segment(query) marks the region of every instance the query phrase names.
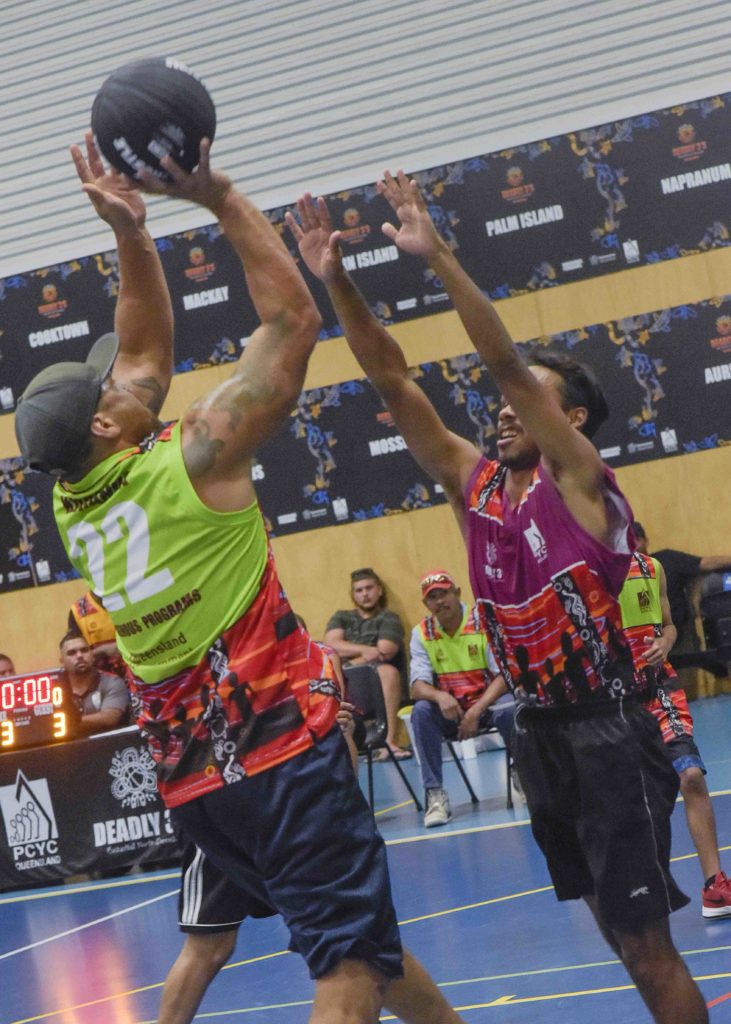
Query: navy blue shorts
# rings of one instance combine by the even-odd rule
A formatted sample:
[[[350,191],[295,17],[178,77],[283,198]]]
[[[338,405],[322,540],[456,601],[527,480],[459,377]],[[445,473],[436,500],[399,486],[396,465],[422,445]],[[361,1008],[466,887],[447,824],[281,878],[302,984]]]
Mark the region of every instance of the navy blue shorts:
[[[376,829],[373,816],[354,775],[350,758],[338,726],[321,741],[300,755],[252,777],[248,777],[172,809],[172,823],[194,842],[220,871],[244,893],[236,909],[236,916],[265,916],[269,908],[282,915],[291,935],[290,948],[303,956],[313,978],[324,976],[346,958],[365,960],[389,979],[402,976],[402,950],[391,894],[384,843]],[[220,924],[235,927],[235,920]]]

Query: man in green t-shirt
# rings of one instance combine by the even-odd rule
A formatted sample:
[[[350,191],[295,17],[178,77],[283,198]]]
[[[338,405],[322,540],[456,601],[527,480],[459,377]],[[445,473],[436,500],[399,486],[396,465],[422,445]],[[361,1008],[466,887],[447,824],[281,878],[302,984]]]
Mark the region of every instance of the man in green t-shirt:
[[[158,418],[172,375],[172,307],[156,246],[144,226],[146,207],[134,183],[106,170],[89,134],[86,160],[77,146],[71,150],[84,191],[117,238],[120,276],[114,331],[96,342],[85,363],[58,363],[32,379],[18,402],[15,424],[20,449],[30,467],[55,475],[54,511],[68,555],[113,619],[139,722],[156,759],[159,788],[174,823],[243,893],[244,915],[282,914],[294,948],[305,959],[317,985],[310,1024],[369,1024],[377,1018],[388,983],[391,1006],[446,1006],[432,980],[402,949],[392,901],[384,846],[355,777],[336,719],[340,693],[324,654],[297,622],[278,579],[251,479],[252,455],[286,421],[297,401],[320,326],[319,314],[293,259],[269,222],[225,175],[210,168],[208,139],[201,142],[199,168],[187,174],[167,156],[161,161],[170,180],[139,174],[145,190],[200,204],[215,216],[244,267],[248,290],[260,320],[230,378],[193,403],[180,422],[164,428]],[[439,1022],[460,1020],[447,1006]]]
[[[373,665],[378,672],[383,691],[387,718],[387,742],[396,759],[406,759],[412,757],[411,751],[402,749],[397,742],[399,722],[398,713],[402,697],[402,680],[405,672],[404,629],[398,616],[386,608],[386,594],[384,585],[377,573],[371,568],[363,568],[351,572],[351,596],[355,607],[335,612],[328,622],[324,639],[342,659],[344,666],[364,663]]]

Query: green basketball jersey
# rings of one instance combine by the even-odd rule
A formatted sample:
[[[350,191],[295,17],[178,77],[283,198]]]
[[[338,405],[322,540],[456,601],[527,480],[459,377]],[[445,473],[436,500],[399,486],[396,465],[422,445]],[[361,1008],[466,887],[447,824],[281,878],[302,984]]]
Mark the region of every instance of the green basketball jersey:
[[[57,484],[54,490],[54,508],[57,524],[71,562],[101,598],[114,623],[120,652],[135,675],[145,683],[156,683],[198,663],[212,642],[241,617],[256,596],[267,559],[267,538],[257,502],[238,512],[222,513],[207,508],[197,496],[185,469],[181,446],[181,425],[177,423],[141,446],[107,458],[76,484]]]

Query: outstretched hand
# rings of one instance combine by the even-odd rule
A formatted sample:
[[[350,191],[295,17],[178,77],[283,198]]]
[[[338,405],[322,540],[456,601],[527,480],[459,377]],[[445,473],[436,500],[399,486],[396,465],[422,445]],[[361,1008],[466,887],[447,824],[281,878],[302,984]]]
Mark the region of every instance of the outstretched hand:
[[[145,203],[135,183],[129,178],[113,169],[106,171],[103,162],[94,142],[92,132],[85,134],[86,158],[78,145],[71,145],[70,150],[83,189],[89,198],[99,216],[115,230],[133,226],[140,227],[144,225],[146,213]]]
[[[387,222],[382,225],[383,233],[404,251],[427,259],[436,254],[442,242],[429,213],[417,183],[400,169],[395,177],[386,169],[383,180],[377,181],[377,189],[387,200],[395,212],[400,222],[399,228]]]
[[[310,271],[326,285],[331,284],[343,272],[339,241],[341,236],[341,231],[333,231],[330,215],[324,199],[320,196],[315,203],[310,193],[306,193],[296,202],[299,222],[290,211],[285,214],[285,220],[297,243],[302,259]]]
[[[230,178],[222,172],[211,170],[210,165],[210,139],[203,138],[200,145],[198,166],[193,172],[185,172],[170,155],[162,157],[159,162],[170,177],[169,181],[160,179],[149,171],[139,170],[137,180],[141,189],[147,193],[164,195],[202,205],[217,215],[224,200],[233,187]]]

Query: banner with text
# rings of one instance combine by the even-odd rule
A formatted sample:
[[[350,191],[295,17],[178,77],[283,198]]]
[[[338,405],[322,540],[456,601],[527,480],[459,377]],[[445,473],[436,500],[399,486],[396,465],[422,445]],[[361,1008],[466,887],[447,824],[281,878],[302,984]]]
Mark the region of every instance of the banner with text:
[[[168,861],[179,856],[178,844],[157,790],[154,762],[136,727],[131,729],[73,742],[3,754],[0,759],[0,890],[57,881],[81,872],[110,871],[142,863]]]
[[[566,352],[593,368],[603,386],[612,412],[595,439],[603,458],[614,467],[718,447],[731,442],[731,295],[691,305],[671,308],[539,339],[535,344]],[[323,526],[356,522],[443,503],[445,496],[413,459],[387,410],[366,380],[360,379],[304,392],[286,426],[259,451],[252,474],[269,530],[274,537]],[[0,535],[5,539],[0,555],[0,591],[67,579],[74,575],[65,555],[53,521],[50,478],[36,472],[25,473],[21,459],[0,460]],[[500,394],[477,355],[473,353],[418,366],[411,371],[451,430],[473,441],[477,447],[493,457]]]
[[[495,300],[638,265],[658,262],[731,245],[731,97],[730,93],[415,173],[438,228],[479,286]],[[18,396],[38,369],[57,361],[83,358],[95,337],[112,328],[119,280],[117,253],[111,252],[0,280],[0,411],[13,411]],[[171,293],[176,321],[176,372],[237,360],[257,321],[239,260],[216,224],[157,240]],[[386,325],[451,308],[441,282],[419,259],[404,254],[382,233],[381,224],[395,216],[373,183],[328,197],[334,226],[341,230],[345,265],[375,313]],[[304,270],[324,318],[323,338],[342,333],[322,285]],[[297,259],[296,245],[284,223],[285,207],[267,213]]]

